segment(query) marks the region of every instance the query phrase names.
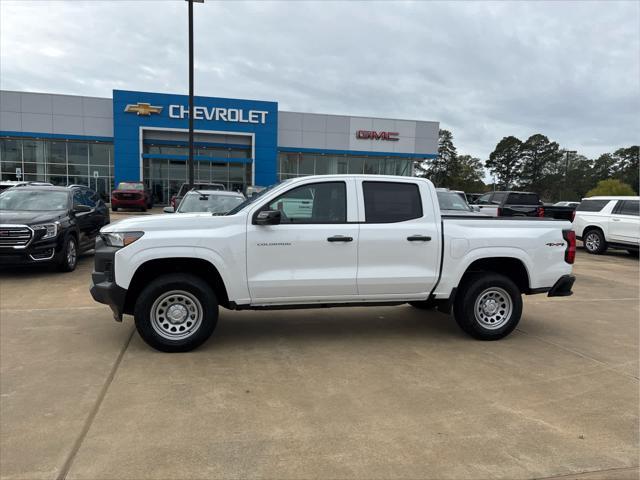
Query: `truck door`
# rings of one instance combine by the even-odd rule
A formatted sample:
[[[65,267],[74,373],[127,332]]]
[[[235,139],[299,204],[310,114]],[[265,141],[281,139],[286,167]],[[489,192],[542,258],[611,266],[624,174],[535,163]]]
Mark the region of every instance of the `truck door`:
[[[498,209],[498,205],[492,203],[492,196],[495,195],[491,192],[483,195],[479,198],[476,204],[478,207],[481,213],[491,216],[497,216]]]
[[[640,243],[640,201],[636,200],[619,200],[613,210],[609,225],[610,241],[636,244]]]
[[[356,274],[357,268],[357,247],[359,230],[354,179],[320,181],[316,179],[302,185],[297,184],[277,197],[264,202],[251,212],[248,219],[247,234],[247,275],[252,304],[261,304],[285,302],[315,303],[324,300],[337,301],[357,298]],[[280,211],[282,223],[275,225],[255,225],[255,218],[262,211]]]
[[[379,296],[391,298],[395,295],[420,294],[428,294],[437,280],[440,258],[440,238],[438,226],[439,221],[428,184],[404,179],[391,181],[358,180],[359,208],[361,225],[358,247],[358,291],[361,296]]]

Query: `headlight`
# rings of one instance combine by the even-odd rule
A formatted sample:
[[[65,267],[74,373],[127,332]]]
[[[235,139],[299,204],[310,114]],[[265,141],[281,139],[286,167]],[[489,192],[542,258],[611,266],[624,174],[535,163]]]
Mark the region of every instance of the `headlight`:
[[[143,236],[144,232],[115,232],[113,233],[101,233],[100,235],[103,240],[108,246],[117,247],[125,247],[129,245],[137,240]]]
[[[40,239],[40,240],[52,238],[56,237],[58,233],[58,227],[59,223],[57,222],[55,223],[47,224],[43,224],[32,226],[34,232],[40,231],[44,231],[44,235]]]

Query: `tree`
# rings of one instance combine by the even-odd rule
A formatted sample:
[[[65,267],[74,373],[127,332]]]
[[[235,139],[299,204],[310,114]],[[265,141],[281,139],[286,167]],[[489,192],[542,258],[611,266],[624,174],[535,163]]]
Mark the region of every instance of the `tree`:
[[[453,142],[453,137],[450,131],[442,129],[439,132],[438,153],[436,158],[431,161],[426,167],[426,176],[438,187],[446,186],[447,182],[450,178],[449,172],[456,168],[455,161],[456,163],[457,152]]]
[[[467,192],[484,192],[486,187],[483,181],[484,171],[482,163],[480,159],[467,155],[458,155],[454,164],[447,184],[448,188],[455,190],[461,190]]]
[[[614,177],[631,186],[637,194],[639,191],[639,168],[640,146],[632,146],[627,148],[621,148],[615,151],[612,156],[615,163],[614,168]]]
[[[597,186],[586,193],[586,196],[634,196],[636,193],[631,186],[616,179],[606,179],[598,182]]]
[[[550,142],[548,138],[541,134],[534,134],[523,143],[520,150],[520,156],[522,163],[522,170],[520,178],[520,182],[523,187],[539,193],[543,196],[547,193],[545,187],[545,178],[555,172],[557,172],[557,163],[561,160],[558,154],[559,146],[556,142]]]
[[[520,150],[522,146],[522,141],[513,136],[509,136],[503,138],[496,146],[494,150],[484,164],[497,179],[497,183],[500,189],[508,190],[516,184],[519,178],[520,168]]]

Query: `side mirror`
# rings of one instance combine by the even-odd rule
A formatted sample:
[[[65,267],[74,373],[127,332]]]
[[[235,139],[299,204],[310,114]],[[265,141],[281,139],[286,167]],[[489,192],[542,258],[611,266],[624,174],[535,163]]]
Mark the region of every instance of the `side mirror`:
[[[170,206],[168,206],[163,208],[164,213],[175,213],[175,208]]]
[[[276,225],[281,223],[281,212],[276,210],[277,211],[269,210],[265,210],[259,212],[254,219],[254,224],[259,225]]]
[[[92,211],[92,209],[90,206],[84,205],[76,205],[73,210],[75,214],[76,213],[87,213]]]
[[[472,205],[471,207],[474,212],[480,212],[480,210],[479,206],[475,205]]]

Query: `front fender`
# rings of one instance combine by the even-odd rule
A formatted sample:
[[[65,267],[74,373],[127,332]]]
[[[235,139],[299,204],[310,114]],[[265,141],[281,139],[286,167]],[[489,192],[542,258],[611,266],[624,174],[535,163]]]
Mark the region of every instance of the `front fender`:
[[[158,246],[128,251],[128,247],[119,250],[116,254],[115,267],[115,282],[119,286],[127,290],[137,270],[148,261],[171,258],[192,258],[204,260],[212,264],[221,276],[230,299],[245,298],[249,296],[246,287],[246,282],[237,281],[238,275],[233,275],[234,271],[239,273],[243,271],[238,265],[230,265],[219,252],[210,248],[199,246]]]

